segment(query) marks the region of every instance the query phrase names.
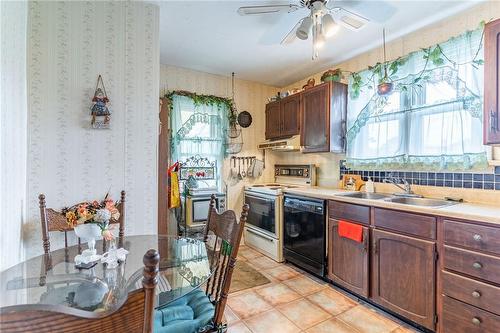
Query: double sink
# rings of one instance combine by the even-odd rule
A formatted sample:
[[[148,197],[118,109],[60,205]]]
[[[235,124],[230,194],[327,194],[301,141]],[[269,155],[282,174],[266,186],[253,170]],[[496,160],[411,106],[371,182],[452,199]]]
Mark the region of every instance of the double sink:
[[[382,200],[388,202],[409,205],[436,208],[440,208],[453,205],[458,203],[454,201],[435,199],[424,198],[414,197],[398,196],[394,195],[377,193],[355,192],[356,193],[339,194],[337,195],[344,197],[375,200]]]

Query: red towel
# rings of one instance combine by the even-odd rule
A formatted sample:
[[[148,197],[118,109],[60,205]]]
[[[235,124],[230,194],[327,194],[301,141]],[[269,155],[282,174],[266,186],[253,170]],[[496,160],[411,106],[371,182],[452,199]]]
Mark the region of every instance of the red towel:
[[[342,237],[350,239],[360,243],[363,241],[363,227],[359,225],[340,220],[338,224],[338,235]]]

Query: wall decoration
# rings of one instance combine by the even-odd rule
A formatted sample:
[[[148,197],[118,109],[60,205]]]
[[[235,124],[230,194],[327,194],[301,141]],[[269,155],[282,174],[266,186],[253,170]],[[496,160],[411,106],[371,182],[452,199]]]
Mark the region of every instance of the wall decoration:
[[[341,69],[338,68],[333,70],[332,69],[325,71],[321,77],[321,81],[324,82],[332,81],[333,82],[340,82],[342,78],[343,78]]]
[[[252,117],[250,113],[247,111],[243,111],[238,114],[238,118],[237,120],[239,125],[243,128],[247,128],[251,125],[252,121]]]
[[[91,108],[91,112],[92,118],[91,124],[92,128],[97,129],[110,129],[110,117],[111,113],[107,105],[109,101],[103,81],[101,74],[98,77],[94,95],[92,100],[93,104]]]
[[[306,85],[302,86],[303,90],[306,90],[314,87],[315,85],[315,79],[313,78],[311,78],[307,81]]]

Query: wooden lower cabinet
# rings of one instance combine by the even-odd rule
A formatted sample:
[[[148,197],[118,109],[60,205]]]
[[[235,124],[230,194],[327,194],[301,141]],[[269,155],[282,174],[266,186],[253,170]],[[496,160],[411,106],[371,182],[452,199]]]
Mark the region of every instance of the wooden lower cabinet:
[[[433,331],[435,327],[435,275],[436,271],[435,258],[435,242],[423,240],[394,233],[374,229],[372,236],[372,300],[378,304],[413,321]]]
[[[368,297],[369,289],[369,228],[363,226],[363,242],[359,243],[349,239],[338,236],[338,225],[339,221],[334,219],[329,219],[329,234],[330,238],[328,251],[329,255],[328,270],[328,276],[331,280],[340,285],[361,296]]]
[[[467,304],[446,296],[443,296],[443,314],[442,312],[443,328],[442,333],[495,333],[500,332],[500,317],[492,313],[488,312]]]

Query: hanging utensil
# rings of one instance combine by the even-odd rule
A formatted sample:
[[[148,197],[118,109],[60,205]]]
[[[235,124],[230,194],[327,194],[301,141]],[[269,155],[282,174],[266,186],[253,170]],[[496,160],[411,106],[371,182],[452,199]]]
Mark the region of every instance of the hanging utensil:
[[[230,165],[231,167],[231,176],[229,182],[231,186],[233,186],[237,184],[238,180],[238,175],[236,169],[236,157],[232,156],[234,157],[231,157]]]
[[[250,157],[250,160],[247,172],[247,176],[250,177],[254,177],[254,173],[255,163],[256,158],[254,157]]]
[[[246,157],[242,157],[242,162],[243,168],[242,173],[241,173],[243,178],[246,178],[246,166],[245,168],[246,162]]]
[[[234,176],[234,171],[232,166],[234,157],[231,157],[229,163],[229,173],[227,178],[229,182]]]
[[[260,160],[256,159],[255,162],[255,164],[253,172],[254,178],[260,177],[262,175],[264,167],[264,162]]]
[[[241,168],[241,159],[242,158],[238,157],[238,181],[244,180],[243,179],[243,177],[242,176],[240,166]]]

